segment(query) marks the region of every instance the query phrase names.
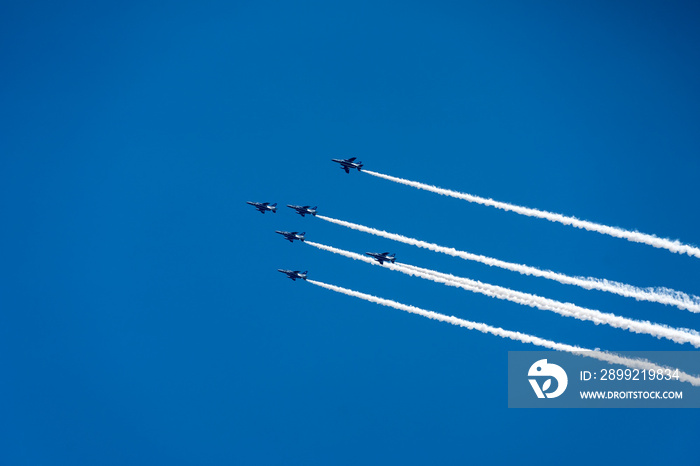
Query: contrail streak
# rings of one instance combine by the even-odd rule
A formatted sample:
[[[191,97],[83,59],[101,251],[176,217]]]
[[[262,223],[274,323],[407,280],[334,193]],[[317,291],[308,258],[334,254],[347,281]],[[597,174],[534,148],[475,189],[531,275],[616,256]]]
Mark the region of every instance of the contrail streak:
[[[540,277],[556,281],[563,284],[578,286],[589,290],[593,289],[633,298],[640,301],[647,301],[670,305],[696,313],[700,313],[700,298],[677,291],[665,288],[640,288],[630,285],[613,281],[588,277],[573,277],[560,273],[521,264],[512,263],[443,246],[345,221],[319,215],[317,218],[349,228],[429,250],[492,266],[497,267],[527,275]]]
[[[666,249],[675,253],[686,254],[700,259],[700,248],[684,244],[677,240],[671,240],[635,231],[631,231],[587,221],[564,215],[516,205],[497,201],[491,199],[441,188],[434,186],[391,176],[363,169],[362,172],[377,177],[416,188],[425,190],[439,194],[464,200],[470,202],[493,207],[531,217],[535,217],[611,236],[649,245],[658,248]]]
[[[477,281],[406,264],[399,264],[383,263],[384,267],[414,276],[496,298],[513,302],[535,308],[554,312],[560,315],[593,322],[597,325],[604,324],[636,333],[652,335],[658,338],[665,338],[680,344],[689,343],[696,347],[700,347],[700,334],[692,330],[678,329],[646,321],[635,320],[578,306],[574,304],[561,302],[535,295]],[[375,265],[379,265],[377,261],[356,253],[313,242],[305,241],[308,245],[353,259],[369,263]]]
[[[480,323],[445,315],[363,293],[313,280],[307,280],[308,283],[333,291],[362,299],[371,302],[422,316],[480,332],[555,350],[572,353],[610,363],[623,365],[632,368],[655,371],[668,369],[645,360],[629,358],[614,354],[555,342],[519,332],[512,331]],[[679,371],[679,380],[690,383],[694,386],[700,386],[700,378]]]

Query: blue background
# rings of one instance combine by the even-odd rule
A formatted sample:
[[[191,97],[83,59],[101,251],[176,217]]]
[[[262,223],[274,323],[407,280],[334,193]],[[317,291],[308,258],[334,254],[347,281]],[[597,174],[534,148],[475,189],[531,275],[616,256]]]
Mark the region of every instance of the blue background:
[[[0,288],[0,461],[4,464],[461,464],[494,461],[592,463],[697,463],[698,415],[692,410],[507,410],[507,351],[537,348],[432,321],[283,278],[276,268],[308,269],[312,278],[429,309],[573,344],[615,350],[688,350],[693,348],[575,320],[401,275],[283,240],[273,230],[304,230],[309,239],[356,251],[391,251],[404,261],[635,318],[698,329],[697,314],[562,285],[444,256],[295,215],[284,203],[319,205],[323,214],[502,259],[572,274],[607,278],[641,286],[665,286],[700,295],[700,260],[432,194],[357,173],[344,174],[329,158],[358,156],[367,169],[698,244],[700,10],[693,3],[629,2],[352,2],[142,2],[103,4],[92,2],[5,2],[0,10],[0,186],[2,277]],[[280,213],[259,215],[246,200],[279,202]]]

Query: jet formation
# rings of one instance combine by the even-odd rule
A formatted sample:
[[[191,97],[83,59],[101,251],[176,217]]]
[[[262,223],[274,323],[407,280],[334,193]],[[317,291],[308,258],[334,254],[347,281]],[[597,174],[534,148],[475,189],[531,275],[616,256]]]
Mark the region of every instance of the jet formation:
[[[287,240],[293,243],[294,240],[299,240],[302,242],[306,241],[305,240],[305,232],[300,233],[296,232],[278,231],[275,232],[282,235],[287,239]]]
[[[256,209],[263,214],[267,211],[271,211],[276,214],[277,204],[278,203],[275,203],[271,204],[267,202],[261,203],[257,202],[247,201],[247,204],[255,206]]]
[[[360,161],[355,162],[356,158],[357,157],[353,157],[348,159],[332,159],[332,161],[340,164],[342,169],[348,174],[350,169],[356,169],[361,172],[363,165]]]
[[[349,174],[351,169],[356,169],[360,172],[364,164],[360,161],[356,161],[356,157],[345,159],[332,159],[332,161],[340,164],[340,168]],[[303,217],[306,215],[316,216],[317,212],[317,206],[311,207],[307,205],[303,206],[288,204],[287,206]],[[269,211],[276,213],[278,204],[265,202],[263,203],[247,201],[247,204],[252,205],[260,212],[264,214],[265,212]],[[292,243],[296,240],[303,242],[305,241],[305,232],[291,232],[276,230],[276,232]],[[385,261],[395,263],[395,254],[391,254],[387,252],[379,253],[367,252],[366,255],[370,256],[383,265]],[[294,271],[283,269],[278,269],[278,271],[287,275],[287,277],[294,281],[298,279],[307,280],[307,272]]]
[[[278,271],[287,275],[287,277],[294,281],[296,281],[296,279],[301,279],[306,280],[308,271],[306,271],[302,273],[299,271],[294,271],[283,269],[278,269]]]
[[[384,261],[388,261],[392,263],[396,262],[395,261],[395,254],[391,254],[387,252],[381,253],[376,253],[368,252],[365,254],[370,256],[376,260],[381,264],[383,265]]]
[[[317,210],[317,205],[310,209],[310,206],[305,206],[287,205],[287,207],[294,209],[297,213],[303,217],[307,214],[314,216],[316,216]]]

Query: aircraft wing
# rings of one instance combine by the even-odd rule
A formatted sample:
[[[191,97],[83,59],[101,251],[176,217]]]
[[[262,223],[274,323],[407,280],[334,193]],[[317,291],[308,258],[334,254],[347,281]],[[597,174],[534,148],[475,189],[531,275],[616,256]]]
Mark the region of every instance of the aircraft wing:
[[[343,166],[343,168],[345,171],[345,172],[349,174],[349,168],[347,166]]]
[[[357,157],[353,157],[348,159],[347,160],[347,161],[352,162],[357,159],[355,158]]]

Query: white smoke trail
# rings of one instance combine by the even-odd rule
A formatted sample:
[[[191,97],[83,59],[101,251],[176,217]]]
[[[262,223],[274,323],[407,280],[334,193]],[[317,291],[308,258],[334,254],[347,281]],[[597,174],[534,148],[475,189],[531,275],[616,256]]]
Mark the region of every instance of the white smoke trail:
[[[525,265],[507,262],[481,255],[474,254],[396,234],[329,217],[318,215],[317,218],[352,229],[433,251],[476,262],[517,272],[524,275],[531,275],[556,281],[563,284],[574,285],[589,290],[593,289],[633,298],[640,301],[647,301],[670,305],[696,313],[700,313],[700,297],[687,295],[681,292],[665,288],[640,288],[630,285],[609,280],[586,277],[573,277],[564,274]]]
[[[646,244],[658,248],[666,249],[674,253],[685,254],[700,258],[700,248],[684,244],[677,240],[662,238],[652,235],[599,224],[564,215],[516,205],[497,201],[491,199],[441,188],[434,186],[391,176],[363,169],[362,172],[377,177],[416,188],[425,190],[439,194],[464,200],[470,202],[493,207],[527,216],[540,218],[559,223],[619,238],[627,239],[628,241]]]
[[[480,332],[555,350],[577,354],[613,364],[618,364],[642,370],[663,370],[668,369],[645,360],[629,358],[614,354],[555,342],[519,332],[512,331],[480,323],[445,315],[386,299],[309,279],[308,283],[333,291],[362,299],[371,302],[422,316]],[[690,383],[694,386],[700,386],[700,378],[679,371],[679,380]]]
[[[658,338],[665,338],[679,344],[688,343],[696,347],[700,347],[700,334],[692,330],[686,329],[678,329],[646,321],[640,321],[578,306],[571,303],[566,303],[506,288],[410,265],[385,263],[384,267],[414,276],[451,286],[461,288],[488,296],[517,303],[542,310],[552,311],[560,315],[593,322],[597,325],[604,324],[636,333],[652,335]],[[308,245],[353,259],[376,265],[380,265],[375,261],[363,255],[306,240]]]

